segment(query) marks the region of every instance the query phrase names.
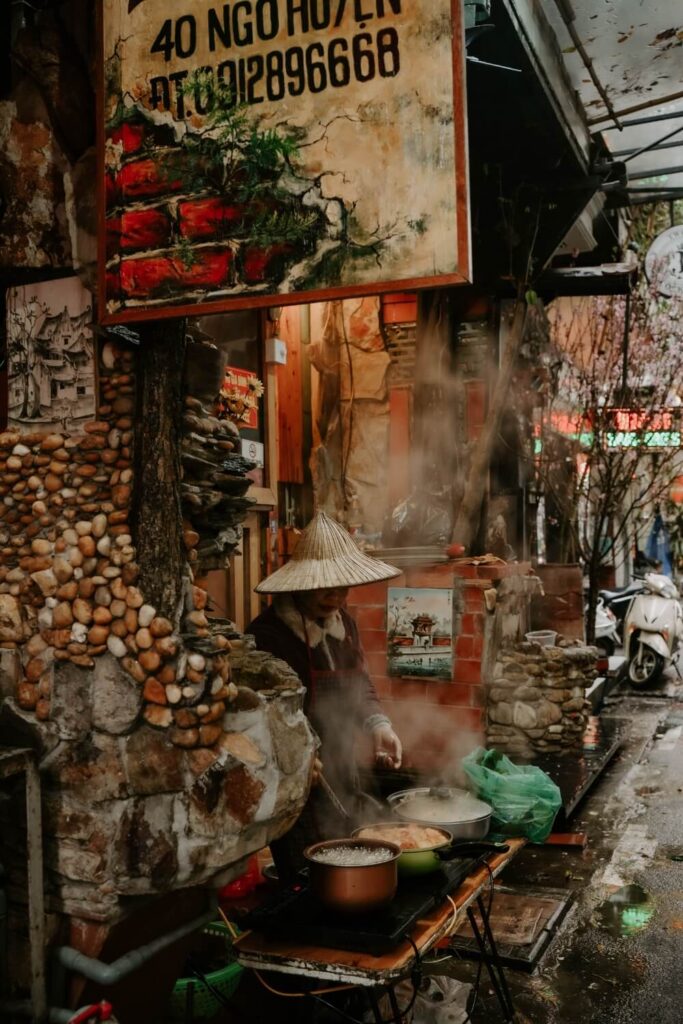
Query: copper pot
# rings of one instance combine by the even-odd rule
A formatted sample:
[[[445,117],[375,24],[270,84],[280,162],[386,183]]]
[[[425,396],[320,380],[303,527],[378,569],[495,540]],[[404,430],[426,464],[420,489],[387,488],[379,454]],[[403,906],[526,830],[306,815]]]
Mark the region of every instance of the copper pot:
[[[397,864],[401,851],[397,845],[381,840],[347,838],[317,843],[307,848],[303,853],[309,864],[311,888],[315,896],[327,909],[340,913],[351,914],[369,912],[389,904],[395,895],[397,887]],[[319,851],[338,847],[351,848],[360,850],[381,849],[390,851],[391,856],[380,864],[339,865],[316,860],[314,855]]]

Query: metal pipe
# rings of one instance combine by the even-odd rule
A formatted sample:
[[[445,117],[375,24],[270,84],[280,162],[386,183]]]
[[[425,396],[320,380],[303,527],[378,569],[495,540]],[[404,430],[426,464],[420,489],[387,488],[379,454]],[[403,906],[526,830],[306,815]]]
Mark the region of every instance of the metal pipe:
[[[672,142],[663,142],[660,144],[656,144],[647,148],[654,151],[677,148],[681,147],[683,144],[683,140],[679,140]],[[643,150],[640,149],[636,150],[634,148],[614,151],[610,154],[616,159],[620,159],[624,157],[639,155]],[[629,161],[625,159],[621,162],[625,163]]]
[[[656,106],[660,106],[683,99],[683,90],[672,94],[633,105],[620,111],[616,116],[618,117]],[[592,126],[608,119],[604,114],[588,120],[588,125]]]
[[[683,118],[683,109],[662,114],[657,114],[646,117],[630,119],[622,122],[622,127],[627,127],[645,124],[649,124],[661,121],[674,119]],[[614,126],[610,125],[606,125],[600,132],[614,130]]]
[[[486,61],[467,54],[466,61],[483,66],[507,71],[512,72],[522,73],[522,69],[499,64]]]
[[[654,186],[633,186],[627,185],[624,190],[629,193],[643,193],[656,195],[660,193],[667,195],[680,190],[680,188],[670,185]]]
[[[28,862],[27,867],[28,878],[30,951],[32,1004],[36,1021],[43,1021],[47,1013],[47,1002],[45,972],[45,923],[43,877],[42,825],[41,808],[41,787],[39,773],[34,761],[30,759],[26,766],[26,798]]]
[[[618,116],[604,87],[596,72],[594,65],[583,44],[574,24],[576,15],[571,4],[570,0],[555,0],[555,4],[564,22],[568,32],[596,89],[604,103],[615,126],[621,130],[622,126]],[[588,124],[594,124],[589,119]],[[604,117],[599,120],[607,119]]]
[[[131,951],[109,964],[94,958],[89,957],[72,947],[66,946],[57,947],[54,951],[57,961],[68,969],[104,987],[113,985],[143,965],[159,952],[207,924],[215,918],[216,910],[212,908],[193,920],[177,928],[173,931]]]
[[[34,760],[34,751],[22,748],[8,748],[0,754],[0,780],[23,773],[25,781],[26,829],[28,892],[28,918],[30,947],[31,993],[32,1012],[35,1024],[45,1024],[47,1011],[44,953],[45,945],[45,921],[44,906],[42,833],[40,776]]]
[[[25,1016],[32,1019],[33,1014],[32,1005],[27,999],[26,1001],[16,1000],[0,1001],[0,1014],[3,1015],[1,1019],[5,1019],[4,1014],[12,1016]],[[47,1021],[51,1024],[68,1024],[79,1011],[56,1007],[48,1007],[47,1012]]]
[[[683,199],[683,191],[675,193],[668,193],[652,197],[641,198],[627,197],[622,203],[613,203],[614,207],[623,208],[640,205],[657,204],[671,200],[679,200]]]
[[[683,165],[679,165],[681,164],[657,169],[650,169],[646,171],[638,172],[629,175],[629,180],[642,180],[667,175],[675,174],[683,172]]]
[[[626,163],[640,155],[647,152],[670,148],[675,148],[681,145],[681,141],[667,144],[667,140],[680,133],[683,132],[683,125],[670,132],[653,142],[634,150],[626,150],[618,152],[612,152],[614,158],[621,156],[627,157],[623,162]]]

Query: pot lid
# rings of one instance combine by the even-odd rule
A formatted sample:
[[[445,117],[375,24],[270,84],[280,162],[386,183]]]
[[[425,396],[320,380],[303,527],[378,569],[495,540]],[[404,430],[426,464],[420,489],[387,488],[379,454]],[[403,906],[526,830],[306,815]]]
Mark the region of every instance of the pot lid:
[[[459,824],[480,820],[491,815],[492,809],[490,805],[480,800],[465,790],[452,787],[424,787],[399,792],[391,795],[388,799],[392,807],[398,814],[426,824],[448,823]]]

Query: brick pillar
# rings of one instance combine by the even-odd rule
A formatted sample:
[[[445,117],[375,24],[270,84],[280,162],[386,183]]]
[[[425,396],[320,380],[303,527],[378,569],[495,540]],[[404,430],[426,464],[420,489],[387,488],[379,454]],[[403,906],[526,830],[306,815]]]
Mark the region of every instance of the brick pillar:
[[[388,582],[354,589],[349,594],[349,610],[358,624],[370,674],[384,708],[404,742],[406,765],[424,771],[441,771],[450,764],[454,764],[473,747],[484,743],[484,719],[486,684],[490,681],[498,643],[506,628],[495,602],[488,611],[485,592],[494,590],[508,577],[527,574],[530,568],[527,564],[483,566],[467,565],[451,562],[407,568],[402,576]],[[454,589],[454,653],[452,677],[448,680],[388,676],[387,659],[386,605],[388,587],[405,587]],[[521,619],[506,626],[519,632],[523,624]]]

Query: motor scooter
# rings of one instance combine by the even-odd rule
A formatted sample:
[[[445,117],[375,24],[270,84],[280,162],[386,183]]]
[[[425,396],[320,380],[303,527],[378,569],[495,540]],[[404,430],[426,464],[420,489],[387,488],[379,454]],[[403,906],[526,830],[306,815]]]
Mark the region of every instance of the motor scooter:
[[[644,578],[644,590],[633,597],[624,621],[624,647],[628,665],[628,675],[631,683],[637,686],[647,686],[657,680],[666,665],[672,662],[677,654],[683,633],[683,612],[679,598],[679,592],[669,577],[649,572]]]
[[[603,606],[614,614],[619,635],[623,638],[623,623],[634,596],[644,591],[644,582],[642,578],[634,578],[624,587],[612,589],[603,589],[599,591],[598,600]]]

